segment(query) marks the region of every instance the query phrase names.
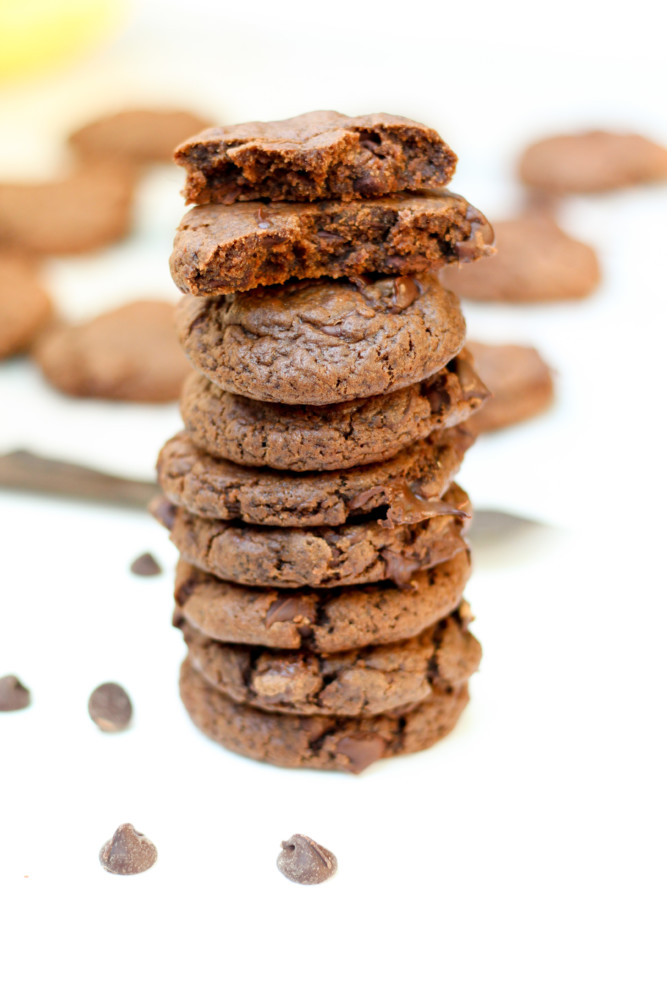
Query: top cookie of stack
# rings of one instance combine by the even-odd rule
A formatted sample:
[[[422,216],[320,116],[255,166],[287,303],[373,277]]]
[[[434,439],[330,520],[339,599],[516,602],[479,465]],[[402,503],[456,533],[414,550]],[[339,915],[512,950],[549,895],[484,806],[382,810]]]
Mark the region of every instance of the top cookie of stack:
[[[179,225],[171,261],[172,276],[181,291],[196,295],[214,295],[245,291],[261,285],[279,284],[293,278],[354,277],[371,271],[391,275],[420,272],[437,263],[475,260],[488,254],[493,232],[484,217],[461,197],[440,189],[452,176],[457,157],[433,130],[407,119],[383,114],[349,118],[334,112],[315,112],[282,122],[210,128],[176,148],[175,160],[187,169],[186,198],[197,203]]]

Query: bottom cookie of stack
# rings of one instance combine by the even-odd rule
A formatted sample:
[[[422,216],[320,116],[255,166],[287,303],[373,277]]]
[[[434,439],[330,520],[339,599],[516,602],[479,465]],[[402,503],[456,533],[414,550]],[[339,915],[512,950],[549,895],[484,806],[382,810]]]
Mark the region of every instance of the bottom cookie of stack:
[[[456,612],[412,640],[327,656],[217,643],[186,624],[182,625],[189,653],[182,667],[180,685],[182,701],[195,724],[211,738],[231,750],[254,759],[286,767],[302,767],[358,773],[377,760],[426,749],[445,736],[453,728],[468,700],[467,678],[477,669],[482,652],[478,642],[467,630],[468,609],[465,603]]]

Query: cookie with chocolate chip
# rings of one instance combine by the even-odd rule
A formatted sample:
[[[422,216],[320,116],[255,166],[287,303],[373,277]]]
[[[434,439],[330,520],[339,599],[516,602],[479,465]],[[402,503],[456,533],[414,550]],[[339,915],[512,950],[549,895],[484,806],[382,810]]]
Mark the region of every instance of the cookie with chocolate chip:
[[[324,589],[297,589],[289,590],[251,588],[223,581],[180,560],[177,570],[175,594],[176,603],[175,624],[185,620],[210,637],[226,643],[240,643],[287,649],[306,648],[320,652],[336,652],[373,644],[384,644],[412,637],[453,611],[460,603],[470,572],[470,553],[464,548],[446,562],[414,574],[406,587],[401,588],[389,581],[361,586]]]
[[[448,560],[465,548],[464,526],[471,513],[468,495],[454,484],[441,500],[421,501],[413,497],[396,497],[385,518],[361,518],[336,527],[280,528],[201,518],[182,508],[176,508],[169,536],[185,560],[220,579],[252,587],[335,587],[392,580],[399,586],[407,586],[413,574]]]
[[[269,712],[234,702],[210,683],[187,658],[181,668],[180,685],[181,698],[193,722],[208,736],[228,749],[253,759],[285,767],[301,767],[359,773],[380,759],[427,749],[451,732],[469,699],[467,683],[433,693],[413,707],[367,717],[316,715],[302,716]]]
[[[227,392],[197,373],[191,374],[185,382],[181,399],[181,411],[186,428],[196,446],[210,455],[242,465],[288,470],[296,472],[350,469],[355,466],[385,461],[438,429],[455,426],[476,411],[488,397],[488,391],[470,363],[470,355],[462,352],[440,372],[430,378],[383,396],[374,396],[321,407],[292,406],[255,400]]]
[[[345,470],[316,473],[275,472],[267,468],[250,468],[213,457],[197,448],[187,434],[182,432],[165,444],[158,459],[158,480],[169,502],[202,517],[288,527],[343,524],[352,516],[364,516],[388,505],[392,498],[408,490],[417,498],[428,501],[440,498],[456,475],[466,452],[474,440],[473,433],[460,425],[448,430],[436,431],[426,440],[417,442],[385,462],[356,467]]]
[[[453,175],[458,158],[434,130],[406,118],[381,113],[351,117],[332,111],[315,111],[281,121],[255,122],[210,128],[182,143],[174,152],[174,160],[187,171],[184,194],[188,202],[200,204],[215,202],[227,204],[263,198],[281,201],[309,201],[337,198],[344,200],[373,197],[398,191],[444,187]]]
[[[455,612],[410,640],[326,655],[308,651],[270,650],[260,647],[225,644],[212,640],[186,623],[181,625],[191,665],[203,675],[207,682],[233,701],[272,712],[307,715],[370,716],[414,705],[438,691],[462,685],[477,668],[481,657],[481,647],[467,627],[469,611],[465,603]]]
[[[177,230],[170,262],[172,277],[180,291],[203,297],[245,291],[261,285],[282,284],[291,279],[352,277],[374,272],[386,275],[412,275],[444,263],[473,261],[492,254],[493,230],[483,215],[463,198],[448,191],[440,193],[400,194],[360,201],[323,201],[311,203],[277,202],[266,204],[254,202],[197,206],[186,214]]]
[[[318,279],[265,287],[224,297],[200,298],[185,296],[175,314],[182,346],[194,366],[222,389],[247,397],[286,404],[326,405],[390,392],[427,378],[444,367],[460,351],[465,337],[465,324],[455,295],[445,290],[434,275],[350,280]]]

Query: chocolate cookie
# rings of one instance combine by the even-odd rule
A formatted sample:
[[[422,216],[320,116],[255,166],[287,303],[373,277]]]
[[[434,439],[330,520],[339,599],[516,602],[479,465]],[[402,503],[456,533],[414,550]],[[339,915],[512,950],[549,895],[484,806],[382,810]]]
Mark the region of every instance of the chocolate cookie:
[[[182,508],[175,509],[169,537],[183,557],[190,563],[224,580],[246,585],[287,588],[306,587],[330,587],[371,583],[389,579],[404,587],[414,573],[447,560],[466,547],[462,531],[464,519],[470,516],[470,502],[463,490],[454,484],[442,499],[420,504],[421,511],[432,516],[418,522],[403,524],[389,520],[362,519],[337,527],[277,528],[201,518]]]
[[[337,654],[323,655],[306,651],[270,651],[262,648],[217,643],[185,623],[182,627],[191,666],[202,674],[206,681],[232,701],[272,712],[307,715],[371,716],[415,705],[436,691],[461,686],[477,668],[481,657],[481,646],[467,628],[468,606],[464,603],[461,609],[412,639],[381,646],[372,646]]]
[[[526,149],[519,162],[519,175],[526,184],[552,194],[588,193],[605,191],[641,183],[667,179],[667,149],[638,134],[605,132],[600,130],[550,137],[537,142]]]
[[[69,136],[69,143],[79,155],[86,159],[120,160],[138,166],[153,162],[170,162],[176,145],[208,126],[208,122],[199,116],[183,110],[143,109],[128,109],[115,114],[104,116],[78,129]]]
[[[260,285],[282,284],[290,279],[354,276],[369,272],[409,275],[426,270],[433,264],[476,260],[492,253],[493,231],[484,217],[461,197],[449,192],[434,194],[405,194],[354,202],[330,201],[297,204],[285,202],[198,206],[187,213],[177,231],[170,261],[172,277],[181,291],[199,295],[216,295],[244,291]]]
[[[62,180],[44,183],[0,183],[0,243],[38,254],[69,254],[93,250],[123,238],[130,228],[133,181],[131,173],[119,165],[91,164],[83,167]]]
[[[457,158],[435,131],[409,119],[380,113],[351,118],[333,111],[315,111],[285,120],[213,127],[181,144],[174,154],[175,161],[187,170],[184,194],[188,202],[203,204],[213,202],[229,203],[266,198],[276,201],[311,201],[336,198],[344,201],[402,191],[445,186],[454,174]]]
[[[470,558],[467,550],[462,550],[447,562],[415,574],[406,590],[387,582],[357,587],[322,590],[300,590],[254,589],[222,581],[180,560],[177,571],[175,595],[177,607],[175,623],[185,619],[209,637],[225,642],[289,649],[308,648],[322,653],[353,649],[371,644],[384,644],[412,637],[453,611],[459,605],[470,571]]]
[[[298,527],[308,525],[340,525],[353,515],[360,516],[387,505],[405,490],[426,501],[440,498],[457,473],[466,450],[474,441],[473,435],[461,425],[449,430],[437,431],[426,440],[415,443],[385,462],[339,471],[301,474],[244,467],[213,457],[198,449],[184,432],[165,443],[158,460],[158,480],[169,501],[203,517],[238,519],[251,523]]]
[[[82,326],[54,328],[41,338],[34,349],[34,357],[48,380],[60,390],[71,395],[148,402],[163,402],[177,399],[184,379],[190,368],[180,350],[173,324],[173,306],[167,302],[145,300],[132,302],[97,317]]]
[[[52,307],[49,297],[41,285],[37,271],[31,263],[19,255],[7,252],[0,252],[0,359],[28,348],[38,333],[51,317]]]
[[[451,731],[468,701],[467,684],[433,694],[411,709],[388,714],[354,718],[325,715],[299,716],[267,712],[233,702],[209,683],[186,659],[181,669],[180,690],[182,700],[192,720],[204,733],[230,750],[253,759],[287,767],[303,767],[359,773],[379,759],[422,750],[431,746]]]
[[[195,367],[223,389],[254,399],[290,404],[323,405],[387,393],[419,381],[439,371],[462,348],[466,327],[455,295],[446,291],[433,274],[425,274],[419,278],[403,277],[358,281],[323,279],[272,286],[221,298],[184,297],[177,310],[177,326],[184,350]]]
[[[355,466],[385,461],[435,430],[461,422],[478,409],[488,396],[488,392],[470,364],[469,355],[462,352],[438,375],[390,394],[314,408],[256,401],[226,392],[198,374],[190,375],[184,385],[181,400],[181,411],[186,428],[195,444],[211,455],[243,465],[300,471],[344,470]]]
[[[496,430],[523,421],[545,410],[553,403],[554,387],[550,369],[534,348],[522,345],[508,344],[499,345],[469,342],[468,346],[474,357],[476,366],[492,393],[492,397],[478,413],[471,417],[467,424],[476,434]]]
[[[596,253],[591,247],[570,237],[547,215],[536,213],[494,224],[498,254],[492,259],[478,262],[474,267],[462,269],[447,267],[440,270],[440,277],[444,285],[464,298],[489,301],[532,302],[582,298],[592,293],[599,283],[600,273]]]

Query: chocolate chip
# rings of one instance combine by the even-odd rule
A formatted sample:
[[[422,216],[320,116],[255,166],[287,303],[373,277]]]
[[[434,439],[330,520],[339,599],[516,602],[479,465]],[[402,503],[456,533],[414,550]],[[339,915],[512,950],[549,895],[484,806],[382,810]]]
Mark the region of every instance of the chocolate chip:
[[[136,558],[131,564],[130,569],[133,574],[140,576],[155,576],[162,574],[162,569],[160,565],[155,559],[151,553],[146,552]]]
[[[0,678],[0,711],[5,712],[15,711],[23,709],[29,706],[31,698],[30,692],[20,681],[15,675],[8,675]]]
[[[380,554],[386,566],[388,576],[399,588],[404,588],[409,585],[412,575],[421,568],[422,564],[418,559],[411,558],[386,548],[381,550]]]
[[[153,866],[157,859],[157,850],[152,842],[130,824],[126,823],[119,826],[110,840],[105,843],[100,852],[99,857],[100,862],[105,869],[112,873],[122,875],[130,875],[144,872]]]
[[[127,729],[130,723],[133,709],[131,701],[125,690],[119,684],[108,682],[97,687],[91,694],[88,704],[88,711],[91,718],[102,731],[109,732],[118,732]]]
[[[355,774],[359,773],[382,757],[386,747],[386,743],[381,737],[371,735],[363,737],[344,737],[337,742],[336,751],[348,759],[345,769]]]
[[[288,595],[279,598],[270,605],[265,617],[265,624],[268,629],[275,623],[282,622],[292,622],[306,625],[313,621],[313,603],[306,598]]]
[[[277,859],[277,867],[285,877],[294,882],[304,885],[311,885],[318,884],[327,880],[335,874],[337,869],[337,859],[331,852],[306,836],[295,834],[288,840],[281,843],[282,850]]]

